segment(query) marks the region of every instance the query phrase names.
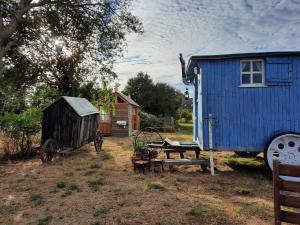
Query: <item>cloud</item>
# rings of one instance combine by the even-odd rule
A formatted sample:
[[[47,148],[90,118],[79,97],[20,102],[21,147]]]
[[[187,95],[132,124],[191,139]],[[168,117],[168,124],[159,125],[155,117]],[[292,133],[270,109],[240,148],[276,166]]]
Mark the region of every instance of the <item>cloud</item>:
[[[178,55],[181,51],[187,60],[192,55],[220,54],[244,52],[270,51],[293,50],[300,50],[300,1],[294,0],[218,0],[187,0],[183,1],[179,0],[136,0],[132,7],[132,12],[142,20],[145,31],[143,35],[130,35],[128,38],[128,49],[123,58],[119,60],[115,67],[116,71],[119,75],[119,82],[124,86],[128,78],[132,77],[140,71],[146,72],[157,82],[165,82],[174,86],[181,86],[181,75],[180,64],[178,59]]]

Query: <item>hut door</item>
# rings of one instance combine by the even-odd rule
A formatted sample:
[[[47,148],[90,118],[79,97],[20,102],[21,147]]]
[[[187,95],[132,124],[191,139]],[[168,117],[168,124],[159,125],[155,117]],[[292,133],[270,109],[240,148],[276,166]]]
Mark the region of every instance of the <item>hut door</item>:
[[[112,133],[112,127],[111,112],[108,112],[104,111],[101,107],[100,109],[100,130],[103,135],[111,135]]]
[[[132,126],[134,132],[135,129],[136,130],[138,130],[137,123],[137,110],[134,106],[132,109],[132,120],[133,128]]]

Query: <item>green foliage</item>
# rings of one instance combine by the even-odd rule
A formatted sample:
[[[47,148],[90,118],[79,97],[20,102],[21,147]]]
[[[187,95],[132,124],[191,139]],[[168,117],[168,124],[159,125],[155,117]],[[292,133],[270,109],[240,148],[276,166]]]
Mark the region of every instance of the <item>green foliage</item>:
[[[148,74],[140,72],[136,77],[129,79],[125,88],[123,92],[128,95],[129,93],[131,96],[131,98],[139,104],[145,112],[153,114],[157,116],[175,116],[177,108],[180,106],[182,99],[182,94],[176,92],[174,88],[164,83],[160,83],[154,84],[152,80]]]
[[[132,146],[134,151],[135,152],[141,152],[144,148],[146,143],[144,141],[140,140],[136,140],[135,143],[134,141]]]
[[[54,87],[47,85],[42,85],[38,87],[37,86],[36,90],[31,99],[31,105],[34,107],[39,107],[37,108],[43,109],[48,106],[54,101],[58,98],[60,97],[58,89],[55,87]]]
[[[60,181],[56,183],[56,187],[59,188],[65,188],[66,187],[66,183],[62,181]]]
[[[25,85],[28,87],[37,83],[45,83],[58,88],[60,94],[69,95],[74,95],[81,83],[86,81],[90,78],[98,78],[103,75],[104,77],[111,70],[116,58],[121,55],[125,47],[126,37],[127,33],[143,33],[143,28],[141,22],[130,11],[130,5],[131,1],[123,0],[113,0],[109,1],[95,0],[66,0],[62,2],[58,1],[45,1],[38,7],[34,6],[35,1],[7,1],[1,2],[0,14],[3,16],[3,20],[7,22],[5,25],[13,29],[12,32],[7,29],[0,29],[0,42],[3,44],[0,48],[0,53],[4,52],[4,56],[0,55],[0,70],[4,71],[2,77],[4,82],[16,83],[18,87]],[[25,15],[19,15],[23,20],[14,19],[21,11]],[[6,66],[4,70],[2,60]],[[10,24],[16,22],[16,26]]]
[[[243,187],[238,186],[237,188],[236,186],[234,190],[236,190],[234,191],[241,195],[248,195],[252,192],[251,191],[249,188]]]
[[[88,185],[91,189],[93,191],[97,191],[101,188],[99,187],[105,184],[104,179],[105,178],[98,178],[100,179],[89,181],[88,180]]]
[[[44,204],[45,202],[45,201],[44,197],[40,194],[32,194],[30,197],[30,202],[32,202],[34,206],[39,206]]]
[[[37,224],[40,225],[46,225],[50,224],[53,219],[53,216],[47,215],[49,216],[47,216],[43,218],[39,219]]]
[[[193,208],[188,212],[188,214],[193,216],[199,218],[208,212],[209,210],[208,208],[201,206]]]
[[[4,115],[0,117],[0,129],[7,139],[6,142],[5,150],[10,158],[12,152],[17,153],[22,152],[25,154],[31,151],[32,145],[32,136],[37,134],[41,128],[41,116],[42,114],[40,110],[36,108],[28,108],[28,109],[19,114],[11,113],[4,113]],[[16,149],[10,149],[14,147]]]
[[[183,123],[186,123],[191,121],[192,119],[192,113],[187,110],[187,109],[181,107],[177,109],[176,112],[176,119]]]
[[[155,116],[155,115],[147,113],[141,112],[140,113],[140,123],[141,129],[149,127],[161,127],[165,128],[166,131],[173,131],[174,127],[175,129],[176,124],[174,124],[175,122],[172,118],[168,117]]]
[[[160,183],[153,183],[155,182],[148,184],[148,189],[150,189],[151,191],[151,189],[163,191],[166,191],[166,188]]]
[[[99,216],[105,214],[106,214],[111,210],[109,208],[103,207],[104,208],[100,208],[95,211],[94,216]]]

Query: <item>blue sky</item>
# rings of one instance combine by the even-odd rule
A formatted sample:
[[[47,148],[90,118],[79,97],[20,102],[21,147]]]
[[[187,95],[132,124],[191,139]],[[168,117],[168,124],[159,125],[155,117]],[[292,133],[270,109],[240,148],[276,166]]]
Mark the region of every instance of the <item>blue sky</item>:
[[[300,50],[300,0],[134,0],[132,7],[132,12],[142,20],[145,32],[141,35],[132,34],[128,36],[128,46],[123,58],[117,61],[115,69],[119,76],[119,82],[123,88],[127,80],[135,75],[140,71],[147,72],[155,82],[164,82],[180,89],[182,89],[180,64],[178,58],[178,54],[182,52],[186,60],[192,55],[220,54],[246,52]]]

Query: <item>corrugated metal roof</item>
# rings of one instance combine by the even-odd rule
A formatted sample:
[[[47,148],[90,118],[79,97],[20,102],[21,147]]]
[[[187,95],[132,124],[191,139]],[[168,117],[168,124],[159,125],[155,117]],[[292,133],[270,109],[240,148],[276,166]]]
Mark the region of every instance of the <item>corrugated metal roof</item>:
[[[126,101],[130,104],[133,105],[138,106],[136,107],[140,107],[134,100],[124,94],[120,92],[115,92],[118,94]]]
[[[54,102],[49,106],[46,109],[62,98],[71,106],[78,115],[83,117],[84,116],[94,114],[100,113],[98,112],[100,111],[87,100],[88,99],[76,97],[62,96]]]
[[[244,53],[229,54],[213,55],[199,55],[191,56],[190,60],[212,60],[223,59],[238,58],[257,57],[279,56],[300,56],[300,51],[285,51],[283,52],[262,52]]]

